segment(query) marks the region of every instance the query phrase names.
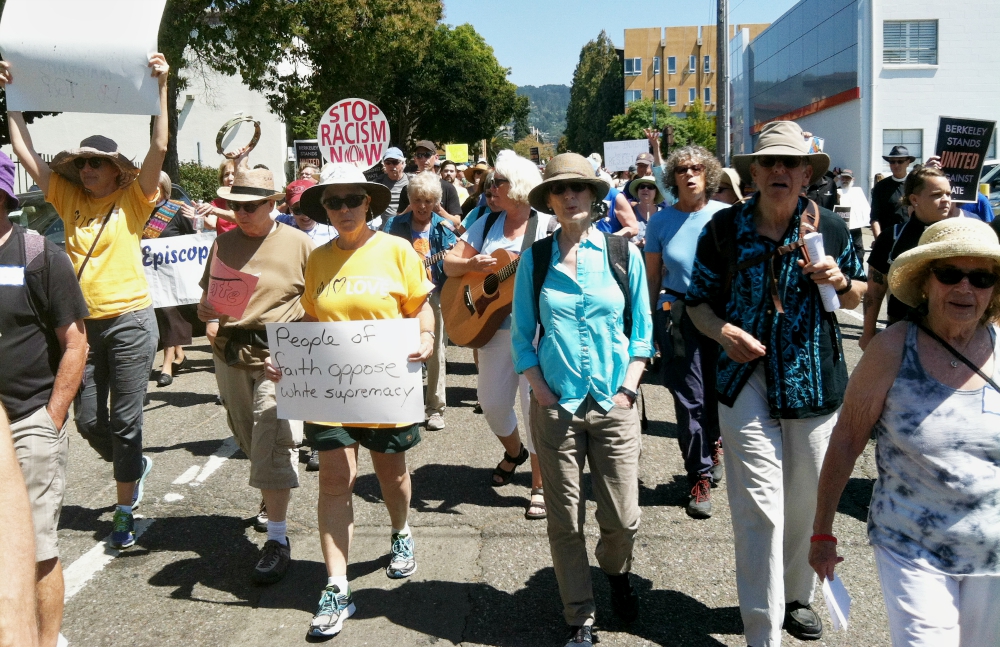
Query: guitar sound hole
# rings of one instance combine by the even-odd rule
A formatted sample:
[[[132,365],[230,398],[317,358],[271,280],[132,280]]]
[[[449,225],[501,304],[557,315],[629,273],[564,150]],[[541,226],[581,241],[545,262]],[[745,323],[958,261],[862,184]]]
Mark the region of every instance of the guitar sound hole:
[[[496,274],[491,274],[484,279],[483,285],[484,293],[490,295],[495,294],[499,287],[499,280]]]

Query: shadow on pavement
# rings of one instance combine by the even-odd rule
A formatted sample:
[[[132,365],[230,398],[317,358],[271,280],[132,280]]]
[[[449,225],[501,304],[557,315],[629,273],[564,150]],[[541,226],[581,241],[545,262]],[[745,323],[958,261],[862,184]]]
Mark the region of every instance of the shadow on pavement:
[[[448,514],[462,514],[456,507],[465,504],[490,508],[525,507],[529,503],[526,496],[504,496],[505,487],[495,488],[488,486],[492,470],[488,468],[477,468],[463,465],[427,464],[411,472],[412,496],[411,508],[421,512],[436,512]],[[369,473],[357,477],[354,493],[370,503],[382,503],[381,491],[376,475]],[[530,470],[526,462],[514,476],[512,483],[530,488]],[[498,450],[502,455],[502,447],[497,443]]]
[[[185,442],[169,446],[148,446],[143,448],[143,452],[155,454],[178,450],[183,450],[189,452],[192,456],[201,457],[205,457],[213,455],[215,451],[221,447],[225,440],[213,439]],[[241,451],[236,453],[232,458],[245,458]]]
[[[841,497],[837,512],[850,516],[863,522],[867,522],[870,503],[875,480],[873,479],[851,477],[848,482]]]
[[[478,400],[477,390],[475,388],[456,386],[448,386],[446,393],[446,403],[448,407],[464,407],[469,408],[473,407]]]
[[[477,375],[477,369],[475,363],[469,362],[459,362],[447,361],[447,375]]]
[[[148,394],[150,401],[160,402],[164,404],[152,407],[155,408],[160,408],[167,405],[175,407],[188,407],[212,403],[216,403],[216,396],[215,392],[209,393],[181,392],[182,391],[166,391],[154,389],[149,389]]]
[[[649,424],[647,429],[642,434],[657,437],[677,439],[677,427],[676,423],[667,421],[659,420],[649,419]]]
[[[639,506],[644,507],[665,506],[686,507],[691,488],[686,475],[673,475],[673,481],[665,483],[660,483],[651,488],[640,479],[639,488]]]
[[[61,510],[58,526],[59,530],[66,529],[91,533],[95,541],[100,541],[112,531],[112,522],[110,518],[105,521],[100,521],[101,516],[114,510],[115,506],[112,504],[105,507],[92,509],[76,505],[64,505]]]

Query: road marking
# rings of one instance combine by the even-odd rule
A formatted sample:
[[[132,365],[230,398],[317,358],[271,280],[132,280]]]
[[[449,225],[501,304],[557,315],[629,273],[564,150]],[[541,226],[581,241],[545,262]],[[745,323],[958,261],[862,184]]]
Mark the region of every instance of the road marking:
[[[163,498],[164,502],[170,503],[182,500],[184,497],[183,495],[175,493],[167,493]]]
[[[841,309],[839,312],[859,321],[863,322],[864,320],[863,316],[857,313],[852,310]]]
[[[123,551],[111,547],[110,535],[99,543],[65,569],[63,573],[65,592],[64,600],[67,601],[82,589],[93,577]],[[136,540],[151,526],[155,519],[142,518],[135,521],[134,533]]]
[[[234,437],[229,437],[223,443],[210,457],[195,479],[189,485],[193,487],[200,485],[213,473],[217,470],[233,455],[238,451],[238,446]]]
[[[201,469],[200,465],[194,465],[189,468],[172,482],[172,484],[177,485],[187,484],[197,476]]]

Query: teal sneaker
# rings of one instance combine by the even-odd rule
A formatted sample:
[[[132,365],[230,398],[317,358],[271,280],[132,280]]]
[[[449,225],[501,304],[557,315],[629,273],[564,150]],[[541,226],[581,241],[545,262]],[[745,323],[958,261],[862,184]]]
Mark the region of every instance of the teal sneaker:
[[[315,637],[331,637],[339,634],[342,629],[344,621],[356,612],[356,610],[349,587],[345,594],[335,585],[329,585],[323,591],[317,612],[312,619],[308,635]]]
[[[120,507],[116,507],[113,518],[113,529],[111,535],[111,543],[114,548],[121,549],[128,548],[135,544],[134,519],[133,514],[123,512]]]
[[[144,491],[144,483],[153,466],[153,462],[151,457],[144,455],[142,457],[142,473],[136,484],[133,494],[133,497],[131,506],[133,511],[137,510],[141,503]]]
[[[392,579],[399,579],[408,577],[416,572],[417,568],[414,556],[414,542],[411,534],[402,534],[392,533],[391,557],[390,562],[386,569],[387,576]]]

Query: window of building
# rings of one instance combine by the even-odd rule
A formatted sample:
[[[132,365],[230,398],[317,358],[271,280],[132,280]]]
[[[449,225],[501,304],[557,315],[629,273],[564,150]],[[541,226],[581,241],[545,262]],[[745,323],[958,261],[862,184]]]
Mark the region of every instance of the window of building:
[[[642,60],[640,56],[635,58],[628,58],[624,59],[624,76],[639,76],[642,72]]]
[[[676,74],[676,57],[670,55],[667,59],[668,74]]]
[[[711,59],[710,55],[704,55],[704,64],[703,68],[705,73],[711,73]]]
[[[882,155],[888,155],[893,147],[899,145],[905,146],[908,150],[910,155],[916,158],[918,161],[923,160],[922,147],[922,129],[885,129],[883,132],[883,148]],[[888,169],[888,164],[884,162],[884,167]]]
[[[697,55],[690,55],[689,60],[689,73],[694,74],[697,69]]]
[[[677,92],[675,88],[669,88],[667,92],[668,101],[667,102],[669,106],[675,106],[677,102]]]
[[[696,101],[697,95],[696,88],[691,87],[693,88],[689,88],[689,96],[688,103],[692,103],[692,104]]]
[[[631,102],[641,100],[642,98],[642,90],[626,90],[625,93],[625,106],[629,105]]]
[[[711,87],[704,87],[704,103],[706,106],[712,103],[711,96]]]
[[[993,160],[997,158],[997,150],[998,134],[995,129],[986,155],[986,160]]]
[[[656,75],[660,74],[661,70],[661,66],[660,65],[661,61],[660,57],[656,56],[658,57],[653,57],[653,74]]]
[[[661,99],[661,90],[659,89],[654,89],[653,93],[653,97],[655,101],[660,101]]]
[[[883,62],[887,64],[923,64],[934,65],[938,64],[937,46],[938,20],[920,20],[918,21],[883,21]]]

